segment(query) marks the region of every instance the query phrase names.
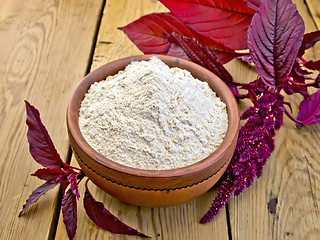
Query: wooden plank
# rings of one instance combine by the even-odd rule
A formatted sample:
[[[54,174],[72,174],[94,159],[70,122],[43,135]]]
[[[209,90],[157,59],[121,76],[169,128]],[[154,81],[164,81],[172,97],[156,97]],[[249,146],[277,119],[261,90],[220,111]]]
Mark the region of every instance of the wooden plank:
[[[136,0],[128,2],[129,1],[107,1],[102,20],[93,58],[91,69],[91,71],[102,65],[111,61],[124,57],[142,54],[140,50],[129,40],[123,32],[117,29],[118,28],[126,25],[144,15],[155,12],[166,12],[168,11],[162,4],[155,0]]]
[[[102,201],[109,210],[129,225],[150,236],[154,239],[163,239],[186,240],[201,239],[205,240],[214,239],[228,239],[228,234],[225,210],[212,223],[203,225],[199,224],[199,220],[209,207],[214,196],[215,192],[210,192],[190,202],[173,207],[165,208],[143,208],[127,205],[108,195],[97,188],[92,184],[90,184],[90,189],[97,200]],[[107,62],[123,57],[140,54],[141,53],[133,44],[117,27],[123,26],[148,13],[165,11],[165,9],[159,2],[155,1],[137,0],[133,1],[117,0],[109,0],[106,5],[97,41],[97,43],[93,59],[92,70]],[[110,233],[95,226],[86,215],[81,202],[78,208],[78,227],[75,239],[137,239],[136,237],[130,236],[122,236]],[[56,239],[67,239],[65,227],[60,216],[56,237]],[[84,189],[82,184],[80,191],[83,195]],[[73,164],[76,164],[73,159]]]
[[[296,129],[292,121],[285,117],[285,121],[284,125],[276,134],[276,149],[268,161],[264,168],[262,177],[256,181],[250,188],[245,190],[239,197],[233,197],[229,203],[232,239],[260,240],[281,239],[319,239],[320,233],[320,219],[319,210],[320,190],[319,186],[320,176],[320,125],[304,127],[300,130]],[[306,24],[306,32],[314,31],[316,28],[306,6],[302,0],[295,1],[295,3]],[[301,97],[294,96],[287,99],[292,102],[293,109],[296,115]],[[320,59],[320,49],[318,48],[307,53],[307,58]],[[246,75],[254,71],[252,69],[248,69],[238,66],[238,70],[241,74]],[[244,103],[242,108],[247,107]]]
[[[319,28],[320,30],[320,0],[307,0],[305,1],[307,5],[313,19],[318,30]]]
[[[54,218],[57,201],[57,190],[53,190],[44,196],[19,219],[18,214],[29,195],[43,182],[29,175],[41,166],[36,164],[29,153],[26,133],[24,99],[28,100],[40,110],[42,119],[52,137],[58,151],[63,159],[66,159],[69,145],[65,120],[66,107],[72,90],[85,74],[87,67],[97,24],[102,6],[102,0],[91,1],[81,0],[44,0],[2,0],[0,11],[0,146],[0,239],[46,239],[52,234],[51,227]]]

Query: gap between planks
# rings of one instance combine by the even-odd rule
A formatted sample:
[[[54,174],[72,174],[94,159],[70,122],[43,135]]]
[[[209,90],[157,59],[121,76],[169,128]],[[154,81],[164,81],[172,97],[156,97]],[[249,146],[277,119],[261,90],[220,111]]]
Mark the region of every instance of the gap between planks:
[[[95,48],[97,41],[98,35],[100,28],[104,10],[106,3],[107,0],[103,0],[100,9],[99,18],[98,16],[93,39],[91,46],[91,49],[89,54],[88,63],[86,67],[85,75],[89,74],[92,65]],[[59,192],[57,198],[57,204],[55,207],[53,217],[50,228],[48,236],[48,240],[54,240],[55,238],[61,211],[61,203],[63,195],[62,194],[62,189],[60,185],[59,190]],[[69,146],[67,155],[65,163],[70,164],[73,153],[73,152],[70,145]]]

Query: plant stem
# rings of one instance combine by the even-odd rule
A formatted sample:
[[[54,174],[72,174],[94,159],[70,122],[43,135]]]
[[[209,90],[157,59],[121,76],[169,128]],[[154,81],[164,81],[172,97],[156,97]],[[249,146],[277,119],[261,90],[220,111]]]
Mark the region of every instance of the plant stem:
[[[310,86],[314,86],[316,83],[316,81],[309,83],[301,83],[294,81],[288,77],[288,79],[287,77],[288,81],[295,85],[302,86],[308,86],[306,87]]]
[[[296,123],[301,124],[302,124],[304,123],[296,119],[284,108],[284,112],[289,118],[290,119]]]

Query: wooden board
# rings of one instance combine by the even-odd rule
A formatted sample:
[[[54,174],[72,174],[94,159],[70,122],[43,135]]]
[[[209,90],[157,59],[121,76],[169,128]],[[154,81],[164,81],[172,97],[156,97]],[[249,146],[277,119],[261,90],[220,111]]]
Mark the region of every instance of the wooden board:
[[[41,166],[35,163],[29,153],[26,137],[25,112],[23,100],[27,99],[40,110],[42,119],[48,130],[63,160],[68,158],[69,145],[65,120],[66,107],[72,91],[88,70],[95,69],[103,64],[119,58],[141,53],[127,37],[117,27],[123,26],[148,13],[167,11],[157,0],[96,0],[92,1],[80,0],[25,0],[0,0],[0,181],[0,239],[68,239],[59,209],[58,190],[52,190],[44,196],[19,219],[17,215],[31,192],[43,182],[29,175]],[[90,189],[96,199],[103,202],[108,209],[126,223],[155,239],[181,239],[185,240],[204,239],[229,239],[228,230],[232,233],[230,239],[309,239],[319,239],[320,233],[319,201],[320,197],[319,181],[320,175],[320,125],[310,126],[297,130],[292,122],[286,118],[284,126],[277,134],[275,151],[265,167],[262,177],[257,181],[239,197],[232,198],[229,205],[230,229],[225,208],[210,224],[202,225],[198,223],[212,202],[216,192],[210,192],[190,202],[169,208],[143,208],[127,205],[108,195],[90,183]],[[136,237],[112,234],[96,227],[86,215],[82,203],[82,195],[78,208],[78,229],[75,239],[140,239]],[[295,0],[299,11],[305,21],[307,33],[319,28],[319,0]],[[252,67],[235,60],[226,65],[236,81],[253,80],[257,74]],[[314,60],[320,58],[320,44],[312,51],[307,51],[307,57]],[[301,97],[294,96],[289,98],[296,114]],[[248,102],[241,102],[240,106],[242,110],[248,107]],[[84,182],[80,188],[80,195],[84,194]],[[94,36],[99,26],[98,39]],[[72,165],[77,165],[73,158]]]
[[[314,22],[318,30],[319,28],[320,30],[320,0],[306,0],[307,5],[308,9],[312,16]]]
[[[279,239],[303,239],[314,240],[319,239],[320,233],[320,217],[319,210],[320,190],[319,186],[320,178],[320,128],[319,124],[314,126],[304,127],[300,130],[296,129],[292,121],[285,117],[285,122],[283,127],[276,133],[275,150],[271,157],[264,168],[262,177],[255,182],[250,188],[245,190],[239,197],[233,197],[230,202],[230,213],[231,231],[232,239],[260,240]],[[306,6],[302,0],[294,1],[305,22],[307,33],[316,30],[312,17],[308,8],[313,9],[315,4]],[[294,115],[297,115],[298,107],[301,97],[294,96],[287,99],[293,102]],[[315,50],[308,52],[307,58],[314,59],[320,59],[320,49],[318,46]],[[240,66],[236,69],[243,75],[251,75],[253,70]],[[318,1],[308,1],[313,3]]]
[[[102,5],[102,0],[91,1],[81,0],[49,0],[45,1],[39,0],[1,0],[0,15],[0,151],[0,239],[42,239],[50,238],[54,232],[55,211],[57,204],[57,190],[53,190],[41,198],[39,203],[29,209],[22,217],[18,219],[18,215],[29,194],[43,182],[29,175],[41,166],[36,164],[29,153],[26,136],[27,128],[25,122],[25,109],[23,100],[26,99],[40,110],[42,119],[52,137],[57,149],[65,161],[69,147],[65,119],[66,106],[72,90],[85,74]]]
[[[90,187],[92,193],[96,199],[103,202],[108,209],[127,224],[152,237],[152,239],[175,240],[191,240],[200,239],[204,240],[219,239],[228,239],[228,233],[225,210],[211,223],[203,225],[199,224],[199,220],[209,207],[214,196],[214,192],[208,193],[190,202],[173,207],[165,208],[141,208],[125,204],[106,194],[91,184]],[[123,57],[139,54],[142,54],[133,44],[117,27],[123,26],[129,23],[147,13],[167,11],[160,3],[156,1],[136,0],[132,1],[118,0],[109,0],[106,4],[97,41],[97,43],[93,59],[92,70],[107,62]],[[78,208],[78,227],[75,239],[137,239],[136,237],[130,236],[120,236],[100,229],[93,224],[84,212],[82,202]],[[57,232],[56,239],[67,239],[65,227],[60,216]],[[80,193],[84,194],[84,189],[82,185]],[[72,161],[74,165],[76,161]]]

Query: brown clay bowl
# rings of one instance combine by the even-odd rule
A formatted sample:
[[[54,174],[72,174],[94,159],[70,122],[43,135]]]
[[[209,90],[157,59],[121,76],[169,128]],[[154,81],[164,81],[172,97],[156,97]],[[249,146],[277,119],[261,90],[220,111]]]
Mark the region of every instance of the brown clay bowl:
[[[191,200],[201,195],[207,191],[215,184],[225,171],[234,152],[238,136],[239,122],[239,115],[237,102],[226,84],[221,81],[216,75],[202,67],[189,61],[173,57],[158,55],[158,57],[168,65],[172,67],[178,67],[190,71],[194,77],[207,82],[227,106],[229,126],[225,138],[220,146],[210,155],[206,158],[192,165],[178,169],[166,170],[145,170],[133,168],[119,164],[108,159],[97,152],[85,141],[80,131],[78,123],[78,113],[81,101],[92,83],[97,81],[104,80],[107,76],[116,74],[132,61],[147,60],[152,56],[149,55],[143,55],[125,58],[106,64],[87,75],[80,83],[75,90],[68,105],[67,116],[68,131],[71,144],[80,167],[89,179],[106,192],[115,197],[127,203],[140,206],[153,207],[163,207],[175,205]]]

